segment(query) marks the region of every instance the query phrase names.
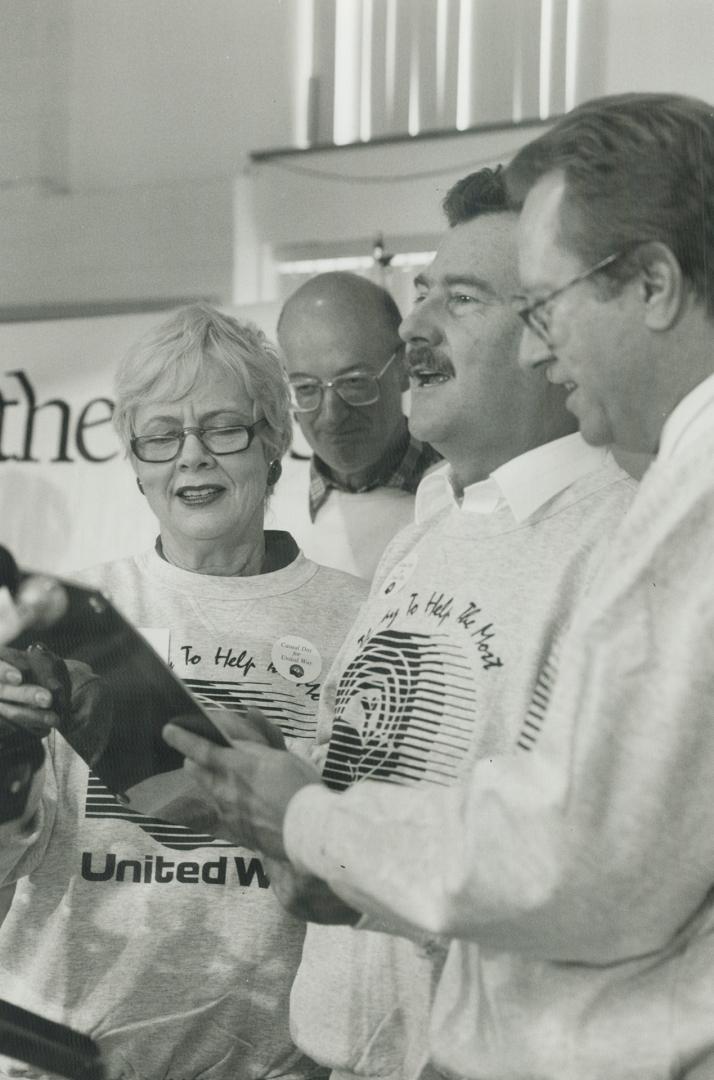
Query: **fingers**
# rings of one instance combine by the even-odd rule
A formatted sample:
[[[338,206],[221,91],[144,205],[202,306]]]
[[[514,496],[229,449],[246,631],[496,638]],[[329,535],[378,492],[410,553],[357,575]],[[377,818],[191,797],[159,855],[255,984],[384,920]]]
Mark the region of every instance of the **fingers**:
[[[184,756],[184,771],[203,792],[211,805],[216,808],[222,823],[221,835],[238,842],[244,842],[250,846],[246,838],[248,834],[236,832],[235,816],[237,791],[236,780],[226,760],[226,756],[234,756],[234,751],[216,746],[210,742],[174,724],[167,724],[162,733],[165,742]]]
[[[232,709],[216,708],[205,708],[206,713],[220,733],[230,742],[248,740],[252,739],[252,732],[245,725],[245,717],[243,713]]]
[[[22,683],[22,673],[11,663],[4,659],[0,658],[0,684],[19,685]]]
[[[43,659],[43,654],[19,651],[6,648],[0,651],[0,702],[7,701],[14,704],[47,708],[52,704],[52,688],[42,683],[43,669],[33,670],[32,665]],[[24,678],[28,681],[23,684]]]
[[[286,745],[283,735],[279,727],[273,723],[263,714],[261,710],[255,707],[248,707],[246,711],[246,717],[252,726],[254,730],[259,731],[265,744],[276,749],[285,749]]]
[[[36,710],[48,709],[52,703],[52,693],[47,689],[37,685],[19,685],[15,683],[3,683],[0,676],[0,710],[6,705],[13,706],[21,705]]]
[[[37,710],[23,705],[12,705],[5,702],[0,702],[0,731],[5,727],[21,727],[42,738],[48,734],[51,730],[59,726],[59,717],[52,711]]]
[[[240,801],[246,788],[247,776],[252,772],[254,754],[266,753],[266,747],[244,744],[238,749],[220,747],[201,737],[174,724],[168,724],[163,729],[162,736],[167,743],[184,756],[184,768],[200,786],[226,807]]]
[[[205,799],[220,815],[222,808],[217,793],[219,784],[214,773],[207,770],[189,758],[185,756],[183,767],[185,773],[201,790]]]
[[[50,707],[52,703],[52,694],[48,689],[34,683],[22,684],[23,673],[8,659],[0,659],[0,723],[4,720],[7,724],[24,727],[42,738],[53,728],[58,726],[59,720],[57,715]],[[5,657],[12,654],[10,650],[4,650]]]
[[[3,703],[0,707],[0,730],[10,727],[15,728],[20,727],[27,730],[41,738],[45,737],[53,729],[59,727],[59,719],[56,713],[35,710],[22,706],[13,706]]]
[[[278,749],[284,749],[285,745],[283,737],[279,728],[268,720],[260,710],[250,706],[244,711],[238,712],[231,710],[210,710],[209,713],[221,731],[229,740],[242,742],[247,741]]]
[[[169,723],[163,728],[162,735],[166,743],[189,760],[214,772],[220,771],[221,761],[221,754],[226,752],[209,741],[177,725]]]

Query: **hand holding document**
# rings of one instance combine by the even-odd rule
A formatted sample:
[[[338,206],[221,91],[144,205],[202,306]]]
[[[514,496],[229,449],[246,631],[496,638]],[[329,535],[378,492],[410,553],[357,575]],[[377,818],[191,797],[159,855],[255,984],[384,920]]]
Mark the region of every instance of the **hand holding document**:
[[[0,653],[0,719],[39,741],[54,726],[97,776],[131,810],[208,833],[215,815],[183,767],[183,756],[164,742],[160,733],[167,722],[186,727],[221,745],[229,745],[219,728],[143,637],[101,593],[64,580],[60,582],[19,573],[10,555],[4,551],[5,613],[0,624],[3,639],[10,638],[12,648],[4,647]]]

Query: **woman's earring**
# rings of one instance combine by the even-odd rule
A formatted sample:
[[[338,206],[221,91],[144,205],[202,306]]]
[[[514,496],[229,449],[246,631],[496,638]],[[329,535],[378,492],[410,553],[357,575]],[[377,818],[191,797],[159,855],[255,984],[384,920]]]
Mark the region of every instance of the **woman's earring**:
[[[267,486],[271,487],[275,485],[279,479],[282,473],[282,466],[279,460],[276,459],[270,462],[266,478]]]
[[[140,479],[137,475],[136,480],[137,486],[139,490],[142,495],[145,495],[144,489]]]

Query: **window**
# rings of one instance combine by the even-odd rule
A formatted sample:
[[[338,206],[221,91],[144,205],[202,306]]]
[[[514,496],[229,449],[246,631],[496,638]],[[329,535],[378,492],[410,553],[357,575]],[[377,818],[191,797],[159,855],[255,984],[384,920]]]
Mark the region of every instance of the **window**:
[[[432,130],[464,130],[484,124],[542,118],[561,113],[575,104],[577,58],[582,0],[298,0],[296,146],[345,145],[395,135],[415,135]]]

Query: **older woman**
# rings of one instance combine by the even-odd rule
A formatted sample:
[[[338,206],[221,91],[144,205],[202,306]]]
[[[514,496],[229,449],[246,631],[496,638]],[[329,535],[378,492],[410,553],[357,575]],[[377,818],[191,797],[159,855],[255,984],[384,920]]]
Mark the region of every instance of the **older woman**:
[[[219,1080],[317,1075],[316,1069],[289,1041],[287,1014],[290,987],[300,956],[303,927],[284,913],[272,895],[263,864],[251,852],[126,809],[58,735],[51,732],[46,765],[21,819],[0,827],[0,887],[17,880],[14,900],[0,932],[0,985],[4,998],[93,1035],[103,1050],[109,1080]],[[150,632],[151,640],[199,699],[212,706],[261,704],[294,750],[312,739],[320,682],[365,593],[360,581],[305,560],[288,534],[263,530],[266,499],[280,474],[280,460],[291,438],[288,396],[278,359],[261,333],[200,303],[182,310],[141,341],[124,360],[117,375],[115,420],[141,491],[158,519],[159,535],[152,550],[85,572],[82,580],[104,590],[136,625]],[[37,719],[38,707],[27,703],[34,687],[11,685],[11,664],[0,662],[0,714],[15,723]]]

